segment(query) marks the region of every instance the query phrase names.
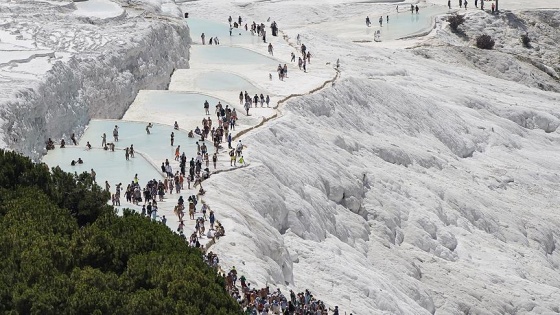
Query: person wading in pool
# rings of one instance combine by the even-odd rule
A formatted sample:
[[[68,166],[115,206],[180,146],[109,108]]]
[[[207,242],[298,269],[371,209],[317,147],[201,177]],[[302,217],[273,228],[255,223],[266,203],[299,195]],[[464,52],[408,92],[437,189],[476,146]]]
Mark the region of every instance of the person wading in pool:
[[[209,110],[209,104],[207,100],[205,100],[204,105],[205,113],[206,115],[210,115]]]
[[[115,143],[116,142],[118,142],[118,137],[119,135],[118,130],[119,128],[116,124],[115,127],[113,131],[113,135]]]

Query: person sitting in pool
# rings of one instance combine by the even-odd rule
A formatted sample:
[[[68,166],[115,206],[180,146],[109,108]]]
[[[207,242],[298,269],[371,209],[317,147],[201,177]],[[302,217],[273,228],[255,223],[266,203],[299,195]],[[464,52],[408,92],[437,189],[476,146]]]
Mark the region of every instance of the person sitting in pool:
[[[74,160],[71,161],[71,166],[75,166],[76,165],[76,161]]]
[[[86,146],[88,150],[91,149],[91,143],[90,145],[89,140],[86,145]]]
[[[194,134],[201,135],[201,131],[199,127],[198,126],[196,127],[194,132],[196,133]]]
[[[194,135],[193,130],[190,130],[188,134],[189,139],[190,138],[194,138]]]
[[[63,139],[61,139],[60,146],[60,148],[65,148],[65,140]]]
[[[51,139],[50,137],[47,142],[46,147],[47,150],[51,150],[55,149],[54,143]]]
[[[103,148],[106,152],[108,149],[108,147],[106,143],[105,146]]]
[[[179,126],[176,120],[174,124],[174,129],[177,130],[179,130]]]
[[[77,163],[79,164],[83,164],[83,160],[80,158],[79,157]]]

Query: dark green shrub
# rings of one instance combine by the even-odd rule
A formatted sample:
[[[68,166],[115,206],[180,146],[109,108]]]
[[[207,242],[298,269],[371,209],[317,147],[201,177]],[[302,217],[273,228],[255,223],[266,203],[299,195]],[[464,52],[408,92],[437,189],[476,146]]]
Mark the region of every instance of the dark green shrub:
[[[481,49],[491,49],[494,47],[495,41],[488,35],[484,34],[477,37],[476,44],[477,47]]]
[[[458,14],[448,17],[448,21],[451,28],[454,32],[456,32],[458,31],[458,27],[464,23],[465,21],[464,16],[462,15],[456,15]]]
[[[527,33],[523,35],[521,35],[521,41],[524,47],[527,48],[531,48],[531,43],[530,45],[531,40]]]

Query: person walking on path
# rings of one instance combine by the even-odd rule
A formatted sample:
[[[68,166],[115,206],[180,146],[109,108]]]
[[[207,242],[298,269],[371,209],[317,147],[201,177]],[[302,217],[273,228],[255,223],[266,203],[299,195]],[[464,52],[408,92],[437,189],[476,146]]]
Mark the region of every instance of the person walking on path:
[[[243,148],[243,144],[242,144],[241,140],[239,140],[237,145],[236,148],[236,153],[237,157],[240,157],[242,153]]]
[[[236,159],[235,152],[233,149],[229,152],[230,160],[230,166],[236,166]]]
[[[249,114],[250,102],[248,101],[246,101],[244,107],[246,111],[246,115],[249,116]]]
[[[106,139],[106,133],[103,133],[102,138],[102,143],[101,147],[104,148],[106,145],[107,144]]]
[[[203,32],[201,35],[202,44],[205,45],[205,35]]]
[[[273,47],[271,43],[269,43],[268,48],[268,53],[273,56]]]

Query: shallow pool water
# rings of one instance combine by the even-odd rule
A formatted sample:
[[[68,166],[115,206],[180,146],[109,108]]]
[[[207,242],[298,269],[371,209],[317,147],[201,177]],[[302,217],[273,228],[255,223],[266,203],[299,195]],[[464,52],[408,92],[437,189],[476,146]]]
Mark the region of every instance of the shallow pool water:
[[[101,148],[102,134],[106,132],[107,138],[107,142],[111,142],[115,143],[116,147],[119,151],[118,155],[124,160],[125,154],[123,150],[133,144],[135,150],[148,155],[153,162],[159,164],[164,160],[168,158],[171,162],[174,158],[175,149],[179,144],[181,147],[181,153],[184,151],[189,158],[196,155],[197,151],[197,147],[196,143],[200,138],[188,138],[188,133],[182,130],[174,130],[173,127],[159,124],[155,124],[150,130],[151,134],[147,134],[146,129],[147,123],[141,122],[106,120],[92,120],[80,140],[80,146],[85,146],[88,140],[93,147]],[[113,142],[113,131],[116,124],[119,128],[119,142]],[[174,146],[171,146],[170,137],[172,131],[174,134]],[[205,141],[206,145],[210,151],[213,147],[210,141]]]
[[[410,12],[410,6],[403,5],[398,8],[401,13],[389,15],[389,21],[387,24],[386,16],[383,16],[383,26],[379,29],[379,16],[369,16],[372,22],[372,26],[377,26],[374,28],[366,28],[366,32],[372,36],[374,35],[375,30],[380,29],[381,31],[381,40],[393,40],[405,37],[412,36],[428,31],[432,27],[436,15],[442,14],[448,12],[448,8],[441,6],[437,6],[421,7],[418,14]]]
[[[280,63],[274,59],[268,57],[244,48],[223,46],[195,45],[197,46],[191,46],[191,60],[196,60],[198,65],[204,65],[205,63],[216,64],[241,65],[267,65],[276,66]]]
[[[112,187],[110,191],[114,191],[115,184],[120,183],[126,184],[131,182],[137,173],[142,182],[146,182],[150,179],[159,179],[163,178],[156,168],[141,156],[137,155],[128,161],[125,160],[124,152],[120,150],[114,152],[106,151],[99,149],[86,150],[80,147],[69,147],[62,149],[58,148],[49,152],[41,160],[51,167],[59,166],[65,171],[73,173],[91,172],[92,167],[96,173],[96,181],[101,187],[105,187],[104,183],[107,179]],[[71,161],[79,158],[83,159],[84,163],[71,166]]]
[[[204,33],[206,44],[208,44],[210,37],[218,37],[220,45],[245,44],[255,44],[263,41],[258,36],[254,35],[242,28],[233,28],[231,37],[229,31],[229,24],[227,20],[223,23],[201,19],[193,18],[188,18],[186,20],[190,30],[191,37],[195,43],[201,44],[201,34]]]
[[[244,78],[235,74],[230,73],[226,72],[217,71],[215,72],[207,72],[201,73],[195,77],[194,81],[196,86],[201,89],[211,91],[249,91],[252,93],[259,92],[257,93],[265,92],[256,87],[250,82]]]
[[[141,106],[155,116],[160,112],[168,115],[187,116],[200,116],[204,115],[204,103],[207,99],[210,105],[210,113],[214,113],[216,104],[220,102],[224,105],[228,105],[227,103],[216,98],[202,94],[176,91],[160,90],[144,90],[139,93],[133,105]],[[173,124],[172,120],[169,124]]]

